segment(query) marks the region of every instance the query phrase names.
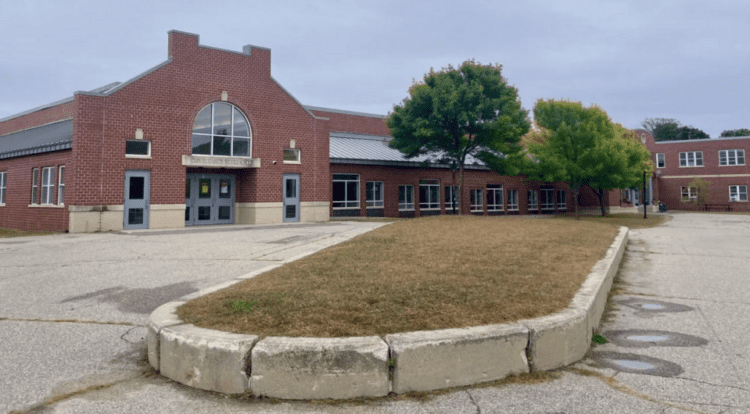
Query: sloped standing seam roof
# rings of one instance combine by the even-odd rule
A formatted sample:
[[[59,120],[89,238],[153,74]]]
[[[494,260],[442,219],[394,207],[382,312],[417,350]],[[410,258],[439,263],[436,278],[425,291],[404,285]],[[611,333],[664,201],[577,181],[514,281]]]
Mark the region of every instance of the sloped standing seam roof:
[[[72,120],[66,120],[1,136],[0,137],[0,159],[4,159],[49,152],[64,150],[72,148]]]
[[[449,168],[449,165],[440,162],[438,155],[423,155],[412,158],[407,158],[398,150],[388,146],[388,137],[332,132],[330,136],[329,155],[331,163],[340,164],[378,165],[393,166],[416,167]],[[488,167],[470,156],[463,168],[488,170]]]

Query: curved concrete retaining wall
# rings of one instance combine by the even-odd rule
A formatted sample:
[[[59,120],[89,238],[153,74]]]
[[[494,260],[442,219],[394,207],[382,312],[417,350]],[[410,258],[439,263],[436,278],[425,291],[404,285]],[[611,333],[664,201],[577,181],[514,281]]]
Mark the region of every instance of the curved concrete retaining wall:
[[[497,380],[516,373],[549,370],[570,364],[582,359],[590,345],[593,331],[598,326],[607,301],[607,297],[628,240],[628,228],[621,227],[618,235],[603,258],[595,265],[568,307],[563,311],[543,317],[507,324],[393,334],[385,337],[317,338],[267,337],[259,341],[258,335],[241,335],[199,328],[179,320],[174,311],[186,301],[229,286],[235,282],[214,287],[163,305],[151,314],[148,337],[148,355],[150,364],[164,376],[193,387],[230,394],[251,392],[255,395],[287,399],[339,399],[386,396],[389,392],[427,391]],[[260,271],[241,277],[245,279],[257,275]]]

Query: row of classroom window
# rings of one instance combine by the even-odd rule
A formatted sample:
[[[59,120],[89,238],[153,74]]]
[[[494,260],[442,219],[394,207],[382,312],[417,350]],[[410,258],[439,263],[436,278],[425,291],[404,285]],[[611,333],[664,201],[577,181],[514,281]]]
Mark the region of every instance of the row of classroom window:
[[[729,202],[748,202],[747,185],[728,185],[729,193]],[[690,202],[694,201],[697,197],[698,191],[696,187],[683,186],[681,189],[681,201],[686,202]]]
[[[745,165],[745,153],[743,149],[733,149],[729,150],[719,150],[719,166],[732,166]],[[703,167],[703,151],[694,151],[690,152],[679,152],[679,167]],[[657,168],[665,168],[666,164],[665,153],[656,153],[655,156]]]
[[[54,166],[41,168],[41,175],[40,168],[33,168],[32,172],[31,195],[30,205],[64,205],[65,183],[65,166],[54,167]],[[0,173],[0,205],[4,205],[6,201],[6,195],[8,183],[8,172],[4,171]],[[55,201],[54,192],[54,187],[58,187],[57,198]],[[55,170],[59,171],[55,180]]]
[[[487,185],[485,189],[473,189],[469,191],[470,208],[472,212],[484,212],[484,202],[486,197],[487,212],[506,211],[519,211],[518,190],[514,189],[507,190],[507,199],[503,199],[503,185]],[[332,209],[360,209],[359,174],[333,174]],[[528,210],[538,211],[540,204],[543,211],[560,210],[567,210],[565,190],[557,190],[556,198],[553,188],[545,188],[538,190],[528,190]],[[440,185],[439,180],[419,180],[419,210],[424,211],[437,211],[441,209]],[[384,183],[380,181],[367,181],[366,186],[366,208],[384,208]],[[415,211],[414,185],[398,185],[399,195],[398,205],[399,211]],[[445,186],[443,193],[444,208],[448,211],[457,210],[458,200],[457,196],[458,188],[454,186]],[[486,196],[482,193],[486,190]]]

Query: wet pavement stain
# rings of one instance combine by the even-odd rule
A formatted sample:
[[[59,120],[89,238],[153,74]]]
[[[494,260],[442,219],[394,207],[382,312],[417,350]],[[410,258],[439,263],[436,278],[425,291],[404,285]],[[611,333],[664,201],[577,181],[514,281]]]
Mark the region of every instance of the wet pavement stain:
[[[185,282],[181,282],[172,284],[149,289],[144,288],[138,289],[128,289],[124,287],[115,287],[85,294],[65,299],[61,303],[75,302],[94,299],[100,302],[114,303],[119,311],[130,313],[149,314],[163,304],[195,292],[199,289],[194,288],[191,283]]]
[[[631,373],[665,377],[673,377],[682,373],[684,369],[679,365],[669,361],[637,354],[602,351],[603,352],[592,352],[592,358],[599,367],[613,369],[617,371]]]
[[[684,312],[695,310],[693,308],[688,306],[646,298],[627,298],[629,299],[615,301],[618,304],[629,307],[637,311],[636,315],[639,316],[653,315],[661,313]]]
[[[613,330],[602,333],[608,340],[621,347],[638,348],[645,348],[653,346],[674,347],[695,347],[707,345],[709,341],[701,337],[673,332],[657,330]]]

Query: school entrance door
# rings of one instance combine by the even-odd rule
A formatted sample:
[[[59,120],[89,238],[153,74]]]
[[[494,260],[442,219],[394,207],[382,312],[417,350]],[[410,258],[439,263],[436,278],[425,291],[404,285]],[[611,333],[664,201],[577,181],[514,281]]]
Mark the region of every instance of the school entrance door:
[[[231,175],[207,174],[187,174],[186,181],[186,203],[185,222],[186,226],[218,224],[233,224],[235,220],[235,190],[236,178]]]

